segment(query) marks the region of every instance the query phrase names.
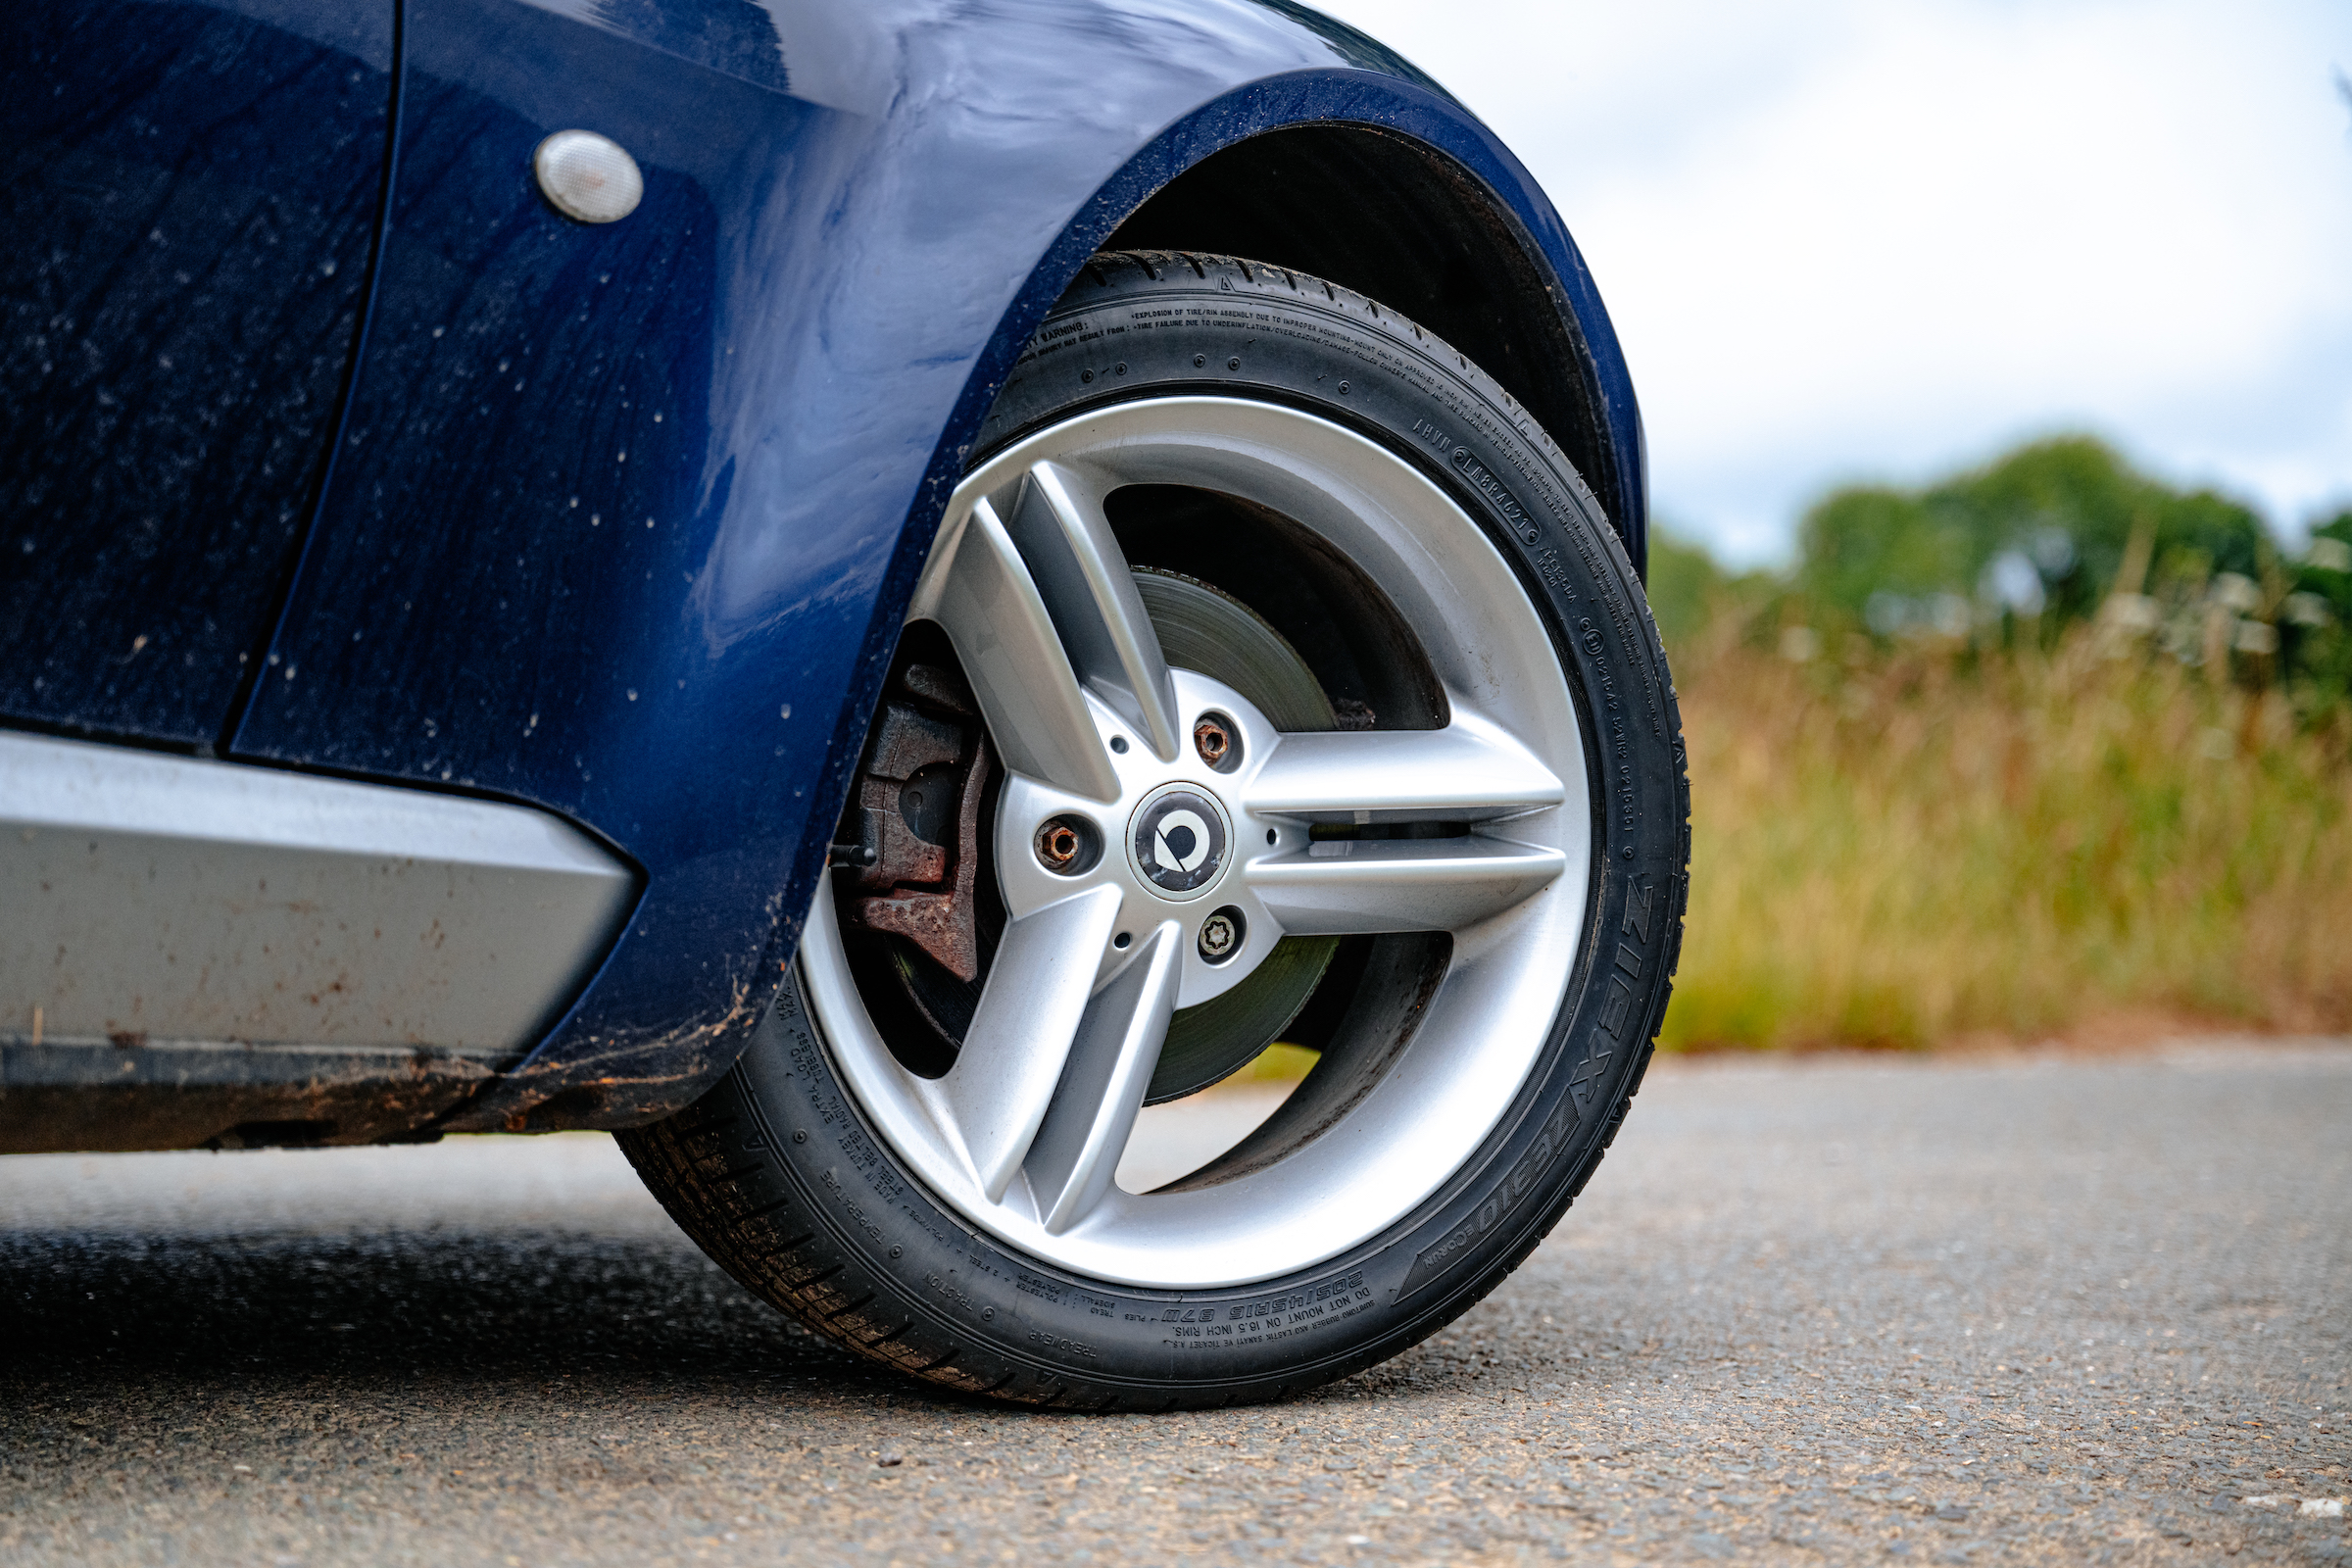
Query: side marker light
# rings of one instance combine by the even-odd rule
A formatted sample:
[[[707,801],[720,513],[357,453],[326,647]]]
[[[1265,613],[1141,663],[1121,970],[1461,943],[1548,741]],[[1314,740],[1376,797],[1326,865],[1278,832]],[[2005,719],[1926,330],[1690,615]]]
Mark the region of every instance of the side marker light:
[[[607,223],[628,217],[638,206],[644,194],[644,180],[636,162],[616,142],[591,131],[572,129],[555,132],[540,143],[533,155],[533,171],[544,197],[563,215],[585,223]]]

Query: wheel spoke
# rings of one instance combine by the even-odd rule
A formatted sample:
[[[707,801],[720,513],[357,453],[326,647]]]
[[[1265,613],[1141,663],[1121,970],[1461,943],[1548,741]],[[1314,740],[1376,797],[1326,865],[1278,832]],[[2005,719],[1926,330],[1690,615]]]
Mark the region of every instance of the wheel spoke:
[[[1165,1038],[1181,976],[1182,928],[1173,921],[1162,923],[1140,955],[1090,1003],[1051,1107],[1029,1152],[1026,1168],[1047,1231],[1058,1235],[1075,1225],[1104,1198],[1130,1136]]]
[[[935,619],[947,630],[987,720],[990,737],[1007,769],[1097,800],[1115,800],[1120,790],[1093,715],[1037,583],[996,512],[983,500],[976,503],[964,526],[945,548],[955,552],[910,611],[910,617]]]
[[[1030,467],[1005,524],[1032,573],[1080,681],[1142,732],[1147,743],[1163,761],[1173,761],[1181,745],[1174,692],[1157,635],[1148,616],[1126,562],[1097,497],[1079,474],[1043,461]]]
[[[1094,982],[1122,901],[1116,888],[1104,886],[1075,895],[1006,924],[956,1061],[943,1082],[946,1103],[972,1172],[990,1200],[1000,1200],[1038,1134],[1084,1018]]]
[[[1441,730],[1300,733],[1284,736],[1250,784],[1245,803],[1251,811],[1314,822],[1479,821],[1513,815],[1561,804],[1566,795],[1560,779],[1524,745],[1491,721],[1458,708],[1452,723]]]
[[[1558,877],[1567,867],[1566,856],[1556,850],[1481,836],[1424,840],[1346,840],[1317,842],[1300,851],[1254,860],[1246,869],[1250,884],[1286,931],[1298,935],[1334,935],[1427,930],[1456,930],[1520,904]]]

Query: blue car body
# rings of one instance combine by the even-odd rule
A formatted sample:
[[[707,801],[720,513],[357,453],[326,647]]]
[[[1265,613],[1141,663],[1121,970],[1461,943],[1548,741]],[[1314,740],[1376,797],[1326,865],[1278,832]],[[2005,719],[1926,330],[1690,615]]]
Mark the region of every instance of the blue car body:
[[[528,804],[573,822],[626,859],[639,883],[625,925],[537,1042],[436,1119],[446,1129],[634,1126],[687,1104],[734,1060],[774,993],[821,871],[917,569],[999,384],[1047,310],[1099,247],[1149,244],[1253,255],[1360,288],[1460,345],[1540,416],[1592,486],[1638,564],[1645,528],[1641,427],[1627,372],[1596,292],[1557,214],[1497,139],[1433,82],[1379,45],[1288,0],[34,0],[7,22],[5,462],[0,482],[0,726]],[[528,176],[534,146],[569,126],[610,135],[644,169],[645,200],[625,221],[582,225],[551,208]]]

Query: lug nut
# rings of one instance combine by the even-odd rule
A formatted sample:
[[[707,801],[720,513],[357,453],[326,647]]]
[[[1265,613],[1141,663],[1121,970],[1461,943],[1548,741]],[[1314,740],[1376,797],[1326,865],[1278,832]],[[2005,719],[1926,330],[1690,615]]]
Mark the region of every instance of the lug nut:
[[[1035,851],[1039,860],[1048,870],[1065,874],[1075,868],[1085,847],[1085,839],[1076,824],[1066,817],[1056,817],[1047,821],[1038,830],[1034,841]]]
[[[1228,721],[1222,715],[1211,713],[1202,716],[1195,725],[1193,737],[1197,753],[1211,768],[1221,769],[1236,758],[1236,740]]]
[[[1238,909],[1226,908],[1212,913],[1203,923],[1198,939],[1199,952],[1204,960],[1213,963],[1221,962],[1230,957],[1241,946],[1243,934],[1243,921]]]

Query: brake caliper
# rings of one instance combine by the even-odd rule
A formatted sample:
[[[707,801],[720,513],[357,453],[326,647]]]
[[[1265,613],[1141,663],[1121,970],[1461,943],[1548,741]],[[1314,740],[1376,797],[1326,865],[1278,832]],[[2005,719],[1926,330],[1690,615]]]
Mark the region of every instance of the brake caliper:
[[[974,699],[959,671],[919,662],[906,665],[893,682],[861,766],[855,801],[843,824],[852,834],[835,854],[845,870],[835,885],[850,892],[840,903],[844,924],[905,937],[961,981],[974,980],[979,970],[975,890],[980,855],[980,809],[990,771],[989,750]]]

